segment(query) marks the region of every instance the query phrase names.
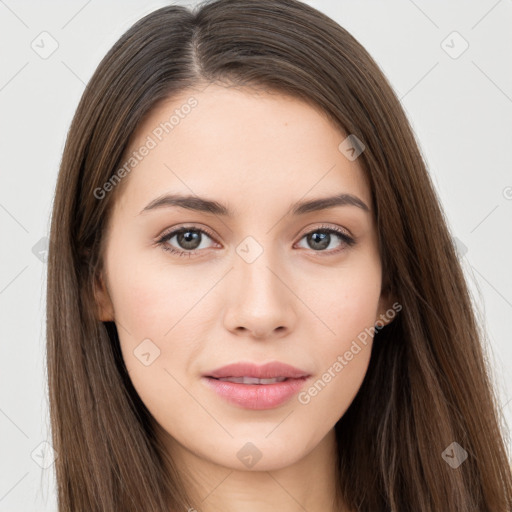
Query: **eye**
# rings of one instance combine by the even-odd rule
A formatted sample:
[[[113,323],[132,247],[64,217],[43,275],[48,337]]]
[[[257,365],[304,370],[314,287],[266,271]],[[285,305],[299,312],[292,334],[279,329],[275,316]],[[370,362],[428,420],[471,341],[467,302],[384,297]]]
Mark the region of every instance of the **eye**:
[[[212,239],[213,235],[212,235],[204,229],[202,229],[195,227],[182,227],[163,235],[157,242],[163,249],[180,256],[191,256],[195,254],[197,250],[206,248],[203,243],[204,239],[207,238]],[[171,242],[176,237],[175,243],[178,247],[172,245]]]
[[[188,227],[180,227],[161,236],[156,243],[163,249],[179,256],[186,256],[190,257],[195,255],[202,249],[209,248],[202,243],[207,239],[214,240],[213,235],[205,229],[192,226]],[[301,239],[305,239],[311,249],[316,252],[326,252],[329,254],[337,253],[355,244],[355,240],[343,230],[340,228],[323,225],[305,234]],[[333,249],[332,242],[336,242],[338,239],[338,248]]]
[[[306,243],[316,252],[328,252],[328,254],[338,253],[340,251],[355,244],[355,240],[340,228],[325,226],[321,226],[305,234],[301,239],[306,239]],[[337,249],[326,251],[324,249],[333,249],[332,242],[336,243],[336,239],[338,239],[339,245]]]

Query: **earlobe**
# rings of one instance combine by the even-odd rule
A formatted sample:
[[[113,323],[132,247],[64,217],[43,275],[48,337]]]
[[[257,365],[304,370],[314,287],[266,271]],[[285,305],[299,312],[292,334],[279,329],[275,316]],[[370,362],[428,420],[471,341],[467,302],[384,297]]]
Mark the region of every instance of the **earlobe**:
[[[97,275],[94,284],[94,294],[97,310],[96,316],[97,316],[99,321],[105,322],[110,321],[114,321],[114,312],[112,302],[106,286],[102,275]]]

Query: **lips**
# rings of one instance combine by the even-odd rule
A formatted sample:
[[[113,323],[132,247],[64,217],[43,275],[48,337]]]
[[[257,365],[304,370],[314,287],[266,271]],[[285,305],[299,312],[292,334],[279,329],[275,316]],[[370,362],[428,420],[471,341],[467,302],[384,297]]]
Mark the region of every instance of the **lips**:
[[[279,362],[273,362],[260,366],[247,362],[240,362],[224,366],[212,371],[204,376],[218,379],[229,378],[237,378],[244,377],[260,379],[289,378],[300,378],[309,376],[308,372],[302,370],[287,364]]]
[[[280,362],[274,362],[259,366],[252,363],[241,362],[222,367],[205,374],[202,379],[205,384],[218,395],[230,403],[244,408],[258,410],[275,408],[285,403],[303,387],[305,382],[311,376],[308,372]]]

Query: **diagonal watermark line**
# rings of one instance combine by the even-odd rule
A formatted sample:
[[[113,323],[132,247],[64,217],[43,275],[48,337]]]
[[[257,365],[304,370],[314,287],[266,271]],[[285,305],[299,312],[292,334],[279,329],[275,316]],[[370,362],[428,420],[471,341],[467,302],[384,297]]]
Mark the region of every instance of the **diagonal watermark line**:
[[[26,28],[30,28],[29,27],[14,11],[2,0],[0,0],[0,3],[4,5]]]
[[[512,102],[512,98],[505,93],[498,85],[498,84],[487,75],[474,61],[471,61],[476,68],[496,87],[508,100]]]
[[[0,294],[1,294],[17,279],[28,267],[28,265],[27,265],[5,286],[1,291],[0,289]]]
[[[13,421],[1,408],[0,411],[15,427],[28,439],[29,439],[29,436]]]
[[[171,169],[165,162],[164,166],[171,172],[182,182],[184,186],[188,188],[192,194],[196,197],[200,197],[190,188],[190,186],[183,181],[176,173],[176,172]],[[232,231],[229,227],[223,220],[221,217],[215,214],[215,216],[230,232]]]
[[[28,471],[24,476],[19,479],[18,482],[11,487],[0,499],[1,502],[17,485],[30,473]]]
[[[8,81],[0,88],[0,92],[1,91],[17,76],[29,63],[30,62],[26,62]]]
[[[131,332],[117,319],[114,319],[114,322],[116,326],[118,325],[130,336],[132,336]]]
[[[471,28],[472,31],[482,20],[486,18],[489,13],[499,4],[500,4],[502,0],[498,0],[493,6],[493,7],[486,12]]]
[[[504,403],[506,404],[500,405],[502,404],[498,404],[498,409],[499,407],[500,414],[504,414],[504,410],[507,405],[512,401],[512,398],[511,398]],[[480,433],[486,426],[482,427],[476,432],[476,435],[479,435]]]
[[[70,19],[60,28],[63,29],[79,14],[79,13],[89,4],[91,0],[88,0]]]
[[[203,300],[206,295],[229,273],[235,267],[231,267],[207,292],[182,316],[164,335],[164,338],[191,310],[197,306],[201,300]]]
[[[284,422],[295,410],[296,409],[294,409],[288,413],[270,432],[264,437],[267,438]]]
[[[62,64],[80,81],[84,86],[86,85],[84,81],[68,66],[65,62],[61,60]]]
[[[231,470],[226,477],[224,477],[209,493],[200,501],[203,502],[219,487],[219,486],[235,471]]]
[[[271,473],[267,471],[267,473],[283,490],[300,506],[303,510],[307,512],[307,509],[291,494]]]
[[[439,61],[438,61],[409,89],[406,93],[402,95],[399,99],[400,102],[421,82],[422,82],[425,77],[429,74],[430,74],[433,69],[438,65],[439,65]]]
[[[507,403],[506,401],[505,403],[503,406],[502,405],[500,409],[503,411],[507,405],[511,402],[512,402],[512,398],[511,397],[508,401],[507,399]]]
[[[308,191],[306,191],[300,199],[301,200],[327,175],[336,165],[337,164],[333,164],[324,175],[320,177],[318,181],[312,185]],[[267,235],[286,215],[290,212],[288,212],[276,221],[266,233]]]
[[[432,18],[427,15],[413,0],[409,0],[425,17],[437,28],[439,29],[439,27],[432,19]]]
[[[289,290],[294,294],[296,298],[300,300],[304,306],[323,324],[333,335],[337,335],[336,334],[319,316],[294,292],[280,277],[267,266],[267,267],[288,289]]]
[[[175,381],[200,407],[226,432],[233,439],[233,435],[214,417],[196,398],[177,380],[165,367],[164,369]]]
[[[476,269],[472,264],[471,266],[475,272],[477,272],[481,277],[497,294],[511,307],[512,307],[512,303],[498,290]]]
[[[494,208],[470,231],[470,233],[472,233],[488,218],[499,206],[500,205],[496,205],[495,208]]]
[[[0,206],[15,222],[28,234],[30,232],[11,214],[1,203]]]

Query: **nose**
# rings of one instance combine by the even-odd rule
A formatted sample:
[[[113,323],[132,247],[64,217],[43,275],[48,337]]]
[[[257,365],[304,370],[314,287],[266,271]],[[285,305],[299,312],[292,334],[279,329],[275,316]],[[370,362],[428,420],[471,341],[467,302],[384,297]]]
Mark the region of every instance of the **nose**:
[[[234,334],[247,336],[262,340],[282,337],[294,330],[297,319],[295,308],[297,301],[292,291],[293,287],[288,281],[292,278],[286,276],[282,266],[277,266],[275,259],[271,262],[265,250],[256,260],[250,263],[241,258],[236,257],[233,270],[229,274],[229,280],[226,284],[227,290],[227,297],[223,320],[225,328]]]

